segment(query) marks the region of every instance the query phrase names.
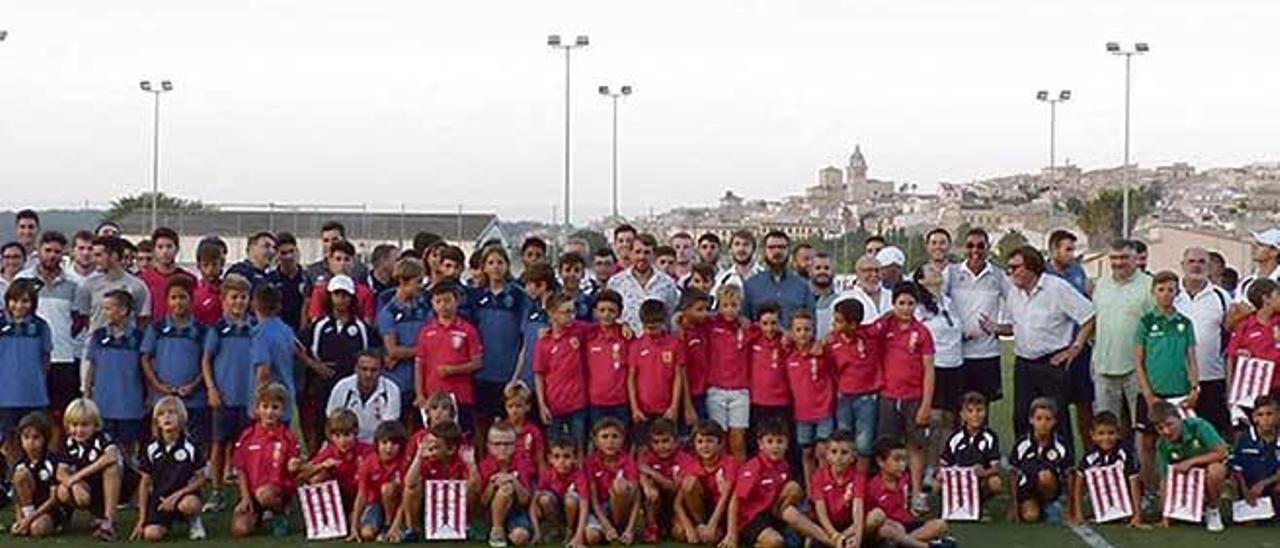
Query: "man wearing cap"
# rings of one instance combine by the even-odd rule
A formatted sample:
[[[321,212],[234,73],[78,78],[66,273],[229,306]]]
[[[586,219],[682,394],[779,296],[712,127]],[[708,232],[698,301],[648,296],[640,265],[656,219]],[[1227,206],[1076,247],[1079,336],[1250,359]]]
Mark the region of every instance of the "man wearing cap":
[[[876,259],[880,267],[880,275],[884,288],[891,291],[899,284],[903,281],[903,271],[905,267],[905,255],[901,249],[895,246],[889,246],[880,250],[876,255]]]
[[[1258,278],[1269,278],[1280,283],[1280,229],[1273,228],[1260,232],[1250,232],[1253,239],[1252,246],[1252,259],[1255,264],[1255,269],[1253,273],[1243,279],[1236,292],[1236,302],[1228,321],[1228,327],[1233,327],[1253,310],[1246,297],[1250,285]]]
[[[892,309],[892,291],[882,286],[880,275],[880,265],[874,256],[869,254],[859,257],[855,264],[855,270],[856,282],[853,288],[839,293],[825,308],[827,317],[833,317],[835,304],[850,298],[858,299],[862,304],[864,313],[862,321],[862,325],[868,325],[874,322]]]
[[[1001,399],[1003,395],[1000,365],[1001,349],[995,330],[1002,313],[1010,282],[1006,274],[989,260],[990,240],[988,233],[983,228],[973,227],[965,236],[965,262],[947,268],[944,285],[947,295],[951,298],[953,311],[959,316],[963,332],[962,351],[964,360],[963,367],[966,391],[976,391],[983,394],[989,402]]]

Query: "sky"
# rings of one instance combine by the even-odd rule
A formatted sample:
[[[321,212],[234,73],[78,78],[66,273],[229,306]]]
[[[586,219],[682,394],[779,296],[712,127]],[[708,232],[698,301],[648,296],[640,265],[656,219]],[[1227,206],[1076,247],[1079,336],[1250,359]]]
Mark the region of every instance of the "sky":
[[[873,176],[922,186],[1038,170],[1048,162],[1048,106],[1035,100],[1035,91],[1071,89],[1074,98],[1058,107],[1058,157],[1089,169],[1121,164],[1123,146],[1124,61],[1105,52],[1105,41],[1148,41],[1152,52],[1133,61],[1132,158],[1144,166],[1185,160],[1202,168],[1280,159],[1273,145],[1280,140],[1280,74],[1274,70],[1280,50],[1280,1],[1082,0],[752,1],[748,0],[434,1],[39,1],[0,0],[0,27],[10,34],[0,45],[0,208],[104,205],[115,197],[151,188],[152,99],[138,89],[139,79],[171,79],[176,89],[162,97],[160,185],[164,192],[214,203],[364,204],[375,209],[495,211],[505,219],[549,220],[563,205],[564,55],[545,46],[547,34],[588,34],[592,45],[572,53],[572,219],[579,224],[609,213],[611,106],[594,91],[599,84],[635,86],[619,109],[621,212],[629,217],[674,207],[712,204],[727,188],[747,197],[778,198],[814,184],[820,167],[845,164],[855,144],[861,145]]]

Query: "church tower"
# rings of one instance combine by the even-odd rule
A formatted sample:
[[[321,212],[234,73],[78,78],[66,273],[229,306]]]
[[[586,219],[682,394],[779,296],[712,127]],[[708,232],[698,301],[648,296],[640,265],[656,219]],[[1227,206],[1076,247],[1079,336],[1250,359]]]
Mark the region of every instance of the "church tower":
[[[851,190],[855,187],[865,186],[867,182],[867,163],[860,149],[860,145],[855,145],[855,149],[849,159],[846,172],[847,178],[847,183]]]

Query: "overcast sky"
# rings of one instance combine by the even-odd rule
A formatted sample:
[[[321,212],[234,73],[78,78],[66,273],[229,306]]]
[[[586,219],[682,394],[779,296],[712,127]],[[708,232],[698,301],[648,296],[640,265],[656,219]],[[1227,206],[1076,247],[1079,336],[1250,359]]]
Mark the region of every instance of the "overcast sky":
[[[591,47],[573,53],[573,214],[577,223],[608,213],[610,104],[594,92],[597,84],[633,83],[637,92],[621,106],[621,165],[623,214],[713,202],[727,188],[750,197],[776,198],[814,183],[819,167],[844,164],[855,143],[862,144],[873,177],[932,185],[1039,169],[1047,163],[1048,107],[1033,100],[1036,89],[1072,89],[1075,96],[1059,109],[1058,156],[1088,168],[1119,164],[1122,152],[1123,60],[1105,54],[1105,41],[1150,41],[1152,52],[1134,61],[1133,158],[1146,165],[1185,160],[1202,167],[1278,159],[1280,2],[1258,1],[794,1],[699,0],[614,2],[472,1],[2,1],[0,28],[9,30],[0,59],[0,207],[102,205],[117,195],[150,189],[151,100],[138,89],[139,78],[171,78],[178,89],[162,98],[162,190],[181,196],[219,202],[362,204],[379,207],[494,209],[504,217],[547,219],[562,197],[564,63],[544,45],[547,33],[590,34]]]

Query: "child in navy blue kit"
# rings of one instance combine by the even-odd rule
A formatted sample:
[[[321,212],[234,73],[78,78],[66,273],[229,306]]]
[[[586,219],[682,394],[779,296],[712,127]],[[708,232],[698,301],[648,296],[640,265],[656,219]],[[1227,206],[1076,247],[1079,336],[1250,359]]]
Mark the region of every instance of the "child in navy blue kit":
[[[124,461],[119,447],[110,434],[103,430],[104,420],[93,400],[81,398],[71,402],[63,414],[65,436],[64,447],[56,472],[56,496],[60,504],[67,508],[88,510],[94,518],[90,523],[94,538],[105,541],[115,540],[114,524],[120,497]]]
[[[995,432],[988,426],[986,399],[980,392],[973,391],[963,394],[960,411],[961,426],[946,441],[939,458],[938,467],[964,467],[973,468],[980,483],[980,492],[983,500],[1000,494],[1003,489],[999,466],[1000,456],[999,440]]]
[[[169,277],[166,287],[166,302],[169,313],[150,324],[146,330],[142,347],[142,363],[143,371],[153,399],[157,400],[165,396],[174,396],[180,398],[187,410],[188,424],[192,436],[201,443],[207,443],[209,438],[209,416],[207,410],[207,394],[201,367],[202,350],[208,330],[196,321],[190,311],[195,282],[185,274]]]
[[[4,295],[6,315],[0,316],[0,381],[0,438],[3,442],[3,454],[8,462],[14,462],[19,454],[16,431],[19,421],[30,412],[47,409],[49,402],[46,386],[46,375],[52,350],[52,340],[49,325],[35,314],[38,289],[34,283],[18,281],[9,286]]]
[[[1044,518],[1051,522],[1058,521],[1062,514],[1058,501],[1069,472],[1073,469],[1073,459],[1068,445],[1059,438],[1056,432],[1057,405],[1052,399],[1041,397],[1032,401],[1029,412],[1031,430],[1014,445],[1009,458],[1009,464],[1013,469],[1015,484],[1012,490],[1014,504],[1010,508],[1010,521],[1037,522]]]
[[[222,512],[226,506],[222,493],[225,470],[231,448],[241,432],[250,424],[248,410],[251,403],[255,372],[252,357],[252,323],[248,311],[250,295],[250,282],[238,274],[230,274],[223,279],[220,290],[223,316],[207,330],[203,352],[202,369],[211,415],[211,449],[209,455],[212,492],[204,508],[205,512]]]
[[[122,449],[126,455],[133,455],[142,435],[142,420],[144,413],[143,377],[141,357],[144,334],[129,321],[134,303],[131,294],[122,290],[113,290],[106,294],[103,301],[103,311],[107,324],[89,335],[87,355],[88,371],[85,398],[93,400],[101,414],[101,427]]]
[[[33,412],[23,417],[16,430],[21,442],[22,456],[17,460],[13,469],[13,480],[17,517],[10,530],[13,535],[40,538],[56,534],[67,524],[69,516],[59,504],[52,490],[58,485],[56,474],[57,463],[53,455],[47,451],[53,431],[53,425],[48,416],[41,412]]]
[[[202,507],[200,492],[207,480],[205,455],[196,441],[188,433],[186,425],[188,416],[181,400],[174,395],[159,398],[152,411],[152,441],[144,450],[139,463],[140,482],[137,490],[139,517],[129,540],[163,541],[174,521],[184,518],[188,523],[188,535],[191,540],[203,540],[206,535],[200,515]]]
[[[1069,515],[1069,523],[1078,524],[1083,522],[1084,474],[1089,469],[1121,464],[1127,482],[1132,508],[1141,509],[1139,502],[1142,492],[1142,484],[1139,473],[1139,459],[1137,453],[1132,450],[1122,437],[1119,418],[1111,411],[1101,411],[1093,418],[1091,432],[1092,449],[1080,459],[1078,472],[1071,477],[1071,511]],[[1135,511],[1129,522],[1129,526],[1137,528],[1143,526],[1141,511]]]
[[[1248,432],[1239,436],[1231,453],[1231,465],[1241,497],[1250,505],[1254,505],[1259,498],[1270,497],[1274,507],[1280,507],[1280,437],[1277,432],[1280,427],[1280,402],[1270,396],[1257,397],[1251,416],[1253,425]]]

